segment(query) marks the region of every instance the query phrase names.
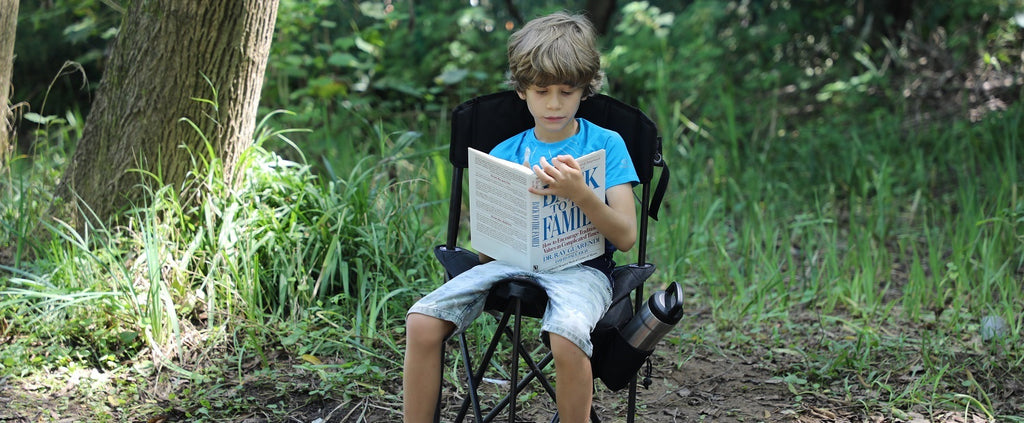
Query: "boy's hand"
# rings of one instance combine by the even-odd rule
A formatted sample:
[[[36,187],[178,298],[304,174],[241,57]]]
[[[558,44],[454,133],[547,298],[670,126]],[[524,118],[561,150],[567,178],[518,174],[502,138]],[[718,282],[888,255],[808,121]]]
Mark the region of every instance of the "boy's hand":
[[[554,195],[575,201],[580,193],[590,192],[586,188],[581,169],[577,161],[571,155],[559,155],[549,162],[542,157],[539,165],[534,165],[533,169],[545,188],[541,189],[529,188],[532,193],[543,195]]]
[[[572,200],[594,224],[601,233],[620,251],[628,251],[634,245],[637,235],[637,228],[635,204],[631,185],[627,183],[619,184],[605,189],[605,198],[600,198],[586,185],[581,167],[573,157],[568,155],[560,155],[548,161],[542,157],[539,165],[532,166],[541,183],[546,185],[543,189],[529,188],[530,192],[542,195],[554,195]]]

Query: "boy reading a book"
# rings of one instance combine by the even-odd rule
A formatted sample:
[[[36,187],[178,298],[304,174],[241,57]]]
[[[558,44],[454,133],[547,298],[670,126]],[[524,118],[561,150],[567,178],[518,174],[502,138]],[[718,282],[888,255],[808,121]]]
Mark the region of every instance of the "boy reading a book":
[[[482,311],[487,293],[494,283],[508,276],[530,274],[547,293],[549,298],[541,328],[547,335],[554,358],[557,407],[562,422],[587,422],[591,408],[593,380],[589,358],[592,353],[590,334],[609,306],[611,299],[610,273],[614,266],[611,255],[616,250],[628,251],[637,238],[636,213],[632,190],[638,179],[621,136],[575,116],[580,104],[599,90],[603,77],[593,27],[583,16],[555,13],[531,21],[510,37],[508,45],[510,84],[525,102],[535,121],[535,127],[500,143],[489,154],[531,167],[546,186],[542,189],[529,188],[533,193],[565,197],[575,202],[606,238],[606,253],[602,256],[558,271],[533,272],[484,257],[481,264],[453,278],[417,302],[407,314],[407,347],[404,366],[404,417],[406,422],[427,422],[432,420],[440,388],[442,344],[447,337],[464,330]],[[600,149],[606,149],[606,199],[599,198],[587,185],[575,158]]]

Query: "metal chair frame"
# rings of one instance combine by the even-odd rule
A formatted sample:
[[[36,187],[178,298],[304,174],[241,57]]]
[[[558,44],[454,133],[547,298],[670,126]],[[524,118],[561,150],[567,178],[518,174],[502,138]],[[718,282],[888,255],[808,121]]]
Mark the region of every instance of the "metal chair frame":
[[[489,294],[485,310],[501,312],[497,329],[491,340],[478,368],[474,369],[469,354],[470,348],[464,332],[459,339],[469,395],[463,400],[456,421],[461,423],[471,408],[477,422],[491,422],[507,407],[509,411],[509,422],[516,422],[516,396],[536,379],[554,402],[556,392],[542,371],[553,359],[550,351],[538,363],[532,359],[521,342],[522,317],[541,317],[547,300],[546,293],[527,278],[517,278],[500,282]],[[449,203],[449,216],[445,244],[435,248],[435,253],[446,269],[446,280],[476,264],[475,254],[458,247],[462,205],[464,172],[468,165],[467,149],[471,147],[483,151],[489,151],[500,142],[533,126],[533,119],[522,100],[512,90],[474,98],[461,104],[453,110],[449,160],[453,167]],[[646,261],[648,219],[656,219],[668,178],[668,170],[661,156],[661,139],[653,122],[642,111],[604,95],[597,95],[582,102],[577,116],[619,133],[625,141],[642,186],[636,263],[624,266],[641,270],[644,279],[653,272],[653,264]],[[502,336],[510,339],[512,347],[510,392],[483,417],[477,391]],[[627,423],[635,420],[637,384],[634,374],[628,386]],[[636,312],[641,307],[643,299],[643,279],[625,294],[633,293],[632,311]],[[661,175],[652,195],[654,167],[662,167]],[[520,358],[530,370],[520,380],[519,373]],[[590,420],[600,423],[600,419],[592,407]],[[439,397],[435,421],[439,421],[441,401]],[[557,412],[551,422],[559,420]]]

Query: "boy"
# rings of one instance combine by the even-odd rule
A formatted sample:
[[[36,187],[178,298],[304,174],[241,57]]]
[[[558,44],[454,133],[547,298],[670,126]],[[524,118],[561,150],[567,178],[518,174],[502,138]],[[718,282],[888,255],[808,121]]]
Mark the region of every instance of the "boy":
[[[548,294],[549,302],[542,320],[542,331],[547,333],[555,364],[557,406],[561,422],[587,422],[591,406],[593,382],[589,358],[593,352],[589,334],[610,305],[611,291],[609,275],[614,265],[611,256],[616,249],[626,251],[632,247],[638,234],[632,188],[639,180],[622,138],[617,134],[575,116],[581,102],[598,92],[603,78],[593,27],[583,16],[556,13],[532,20],[510,37],[508,48],[510,83],[527,105],[535,121],[535,127],[504,141],[489,153],[531,167],[547,188],[532,191],[538,194],[567,197],[577,204],[607,240],[606,255],[556,272],[531,273]],[[406,422],[427,422],[432,420],[440,388],[442,343],[450,336],[463,330],[481,313],[487,292],[495,282],[509,275],[529,273],[506,263],[481,256],[481,264],[455,277],[416,303],[407,314],[407,347],[404,366],[404,417]],[[599,149],[606,149],[606,200],[600,199],[587,187],[575,158]]]

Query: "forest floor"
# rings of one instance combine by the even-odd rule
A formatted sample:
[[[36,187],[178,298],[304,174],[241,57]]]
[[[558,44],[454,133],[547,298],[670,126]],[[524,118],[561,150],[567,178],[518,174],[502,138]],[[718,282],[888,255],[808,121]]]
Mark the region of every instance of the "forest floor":
[[[249,423],[282,422],[322,423],[337,422],[401,422],[401,370],[389,369],[377,387],[354,382],[361,394],[351,395],[339,389],[316,393],[323,385],[324,374],[309,370],[301,358],[272,353],[267,367],[251,362],[235,370],[225,363],[218,364],[221,377],[197,383],[168,370],[147,377],[125,365],[105,372],[94,369],[57,369],[33,377],[0,379],[0,422],[138,422],[153,423],[207,421]],[[687,313],[686,324],[661,343],[652,358],[651,386],[639,387],[635,422],[667,423],[672,422],[907,422],[975,423],[995,421],[972,411],[951,411],[933,405],[914,406],[912,411],[885,407],[884,396],[866,386],[811,387],[807,381],[789,379],[790,370],[800,366],[801,356],[796,352],[817,337],[839,335],[820,332],[829,328],[808,323],[804,328],[814,335],[789,333],[781,342],[773,342],[768,334],[739,348],[681,333],[699,333],[698,328],[711,323],[710,309]],[[600,382],[596,383],[595,408],[602,422],[626,422],[627,390],[611,392]],[[1024,371],[1012,369],[1000,376],[999,391],[988,392],[1003,410],[1023,411],[1012,399],[1024,397]],[[517,409],[520,422],[549,422],[555,411],[553,406],[543,393],[526,397]],[[462,390],[445,383],[442,421],[452,421],[463,395]],[[911,374],[895,374],[892,386],[898,391],[913,381]],[[492,401],[496,384],[484,384],[485,398]],[[791,348],[750,347],[750,345],[791,345]],[[183,403],[203,405],[199,408],[181,409]],[[855,386],[861,376],[850,376]],[[980,380],[984,370],[974,369]]]
[[[636,422],[820,422],[869,421],[858,413],[855,405],[815,396],[796,398],[783,380],[775,376],[770,363],[734,352],[702,348],[691,351],[688,359],[680,361],[677,351],[670,351],[668,342],[663,344],[652,358],[652,383],[648,388],[638,387]],[[133,398],[125,398],[128,393],[118,387],[134,383],[123,375],[111,375],[93,370],[54,371],[46,378],[0,379],[0,422],[57,422],[140,421],[155,423],[191,420],[200,410],[182,410],[174,407],[174,398],[191,389],[185,380],[143,383],[137,385],[150,387]],[[238,381],[245,394],[259,403],[249,410],[239,410],[232,422],[293,422],[316,423],[341,422],[399,422],[401,406],[398,395],[401,378],[399,372],[382,389],[391,395],[344,399],[316,398],[293,391],[284,396],[282,387],[306,384],[313,387],[320,383],[315,373],[293,370],[302,360],[283,359],[256,376]],[[611,391],[598,381],[595,394],[595,408],[603,422],[626,422],[627,390]],[[555,409],[542,393],[518,406],[518,417],[521,422],[549,422]],[[443,421],[452,421],[464,395],[446,382]],[[282,404],[288,411],[267,409],[266,404]],[[485,383],[485,398],[496,386]],[[212,396],[208,401],[215,405],[221,401]]]
[[[208,421],[247,423],[282,422],[322,423],[343,422],[401,422],[401,369],[390,369],[377,387],[354,381],[356,394],[337,389],[322,389],[324,374],[309,369],[301,358],[270,350],[263,366],[259,362],[233,363],[227,358],[210,358],[207,363],[215,374],[196,381],[166,368],[155,373],[142,363],[100,363],[96,366],[73,365],[51,367],[28,376],[0,375],[0,423],[73,422],[137,422],[154,423]],[[897,409],[886,402],[895,395],[916,393],[911,386],[926,386],[917,380],[919,364],[876,370],[894,376],[883,388],[864,381],[864,374],[848,374],[824,387],[793,377],[805,362],[799,351],[818,349],[817,339],[839,339],[850,335],[841,328],[817,322],[817,316],[789,316],[796,325],[779,331],[785,339],[772,339],[772,331],[748,332],[755,340],[738,346],[716,339],[704,340],[692,337],[712,321],[709,308],[689,311],[673,342],[663,342],[652,357],[652,385],[638,390],[636,421],[656,423],[695,422],[833,422],[971,423],[996,421],[966,406],[959,409],[928,403],[928,397],[957,396],[957,392],[923,392],[909,409]],[[965,360],[951,364],[974,386],[983,387],[995,414],[1024,416],[1024,369],[1010,364],[991,364],[993,356],[964,346],[979,345],[970,339],[978,335],[966,334],[949,349],[962,349],[956,356]],[[1019,101],[1020,80],[999,75],[969,75],[961,85],[972,90],[969,108],[972,121],[991,111],[1006,109],[1005,102]],[[626,391],[611,392],[597,382],[594,407],[604,422],[626,422]],[[521,422],[547,422],[555,412],[552,404],[535,397],[522,404],[519,416]],[[919,343],[927,329],[892,320],[878,330]],[[944,108],[927,107],[932,103],[922,101],[911,112],[934,119],[961,112],[964,105],[949,101]],[[443,421],[451,421],[462,397],[461,389],[445,384]],[[925,82],[919,91],[940,93],[951,88]],[[1006,81],[990,91],[984,81]],[[0,339],[0,349],[10,347],[10,339]],[[955,96],[936,95],[927,97],[941,100]],[[891,353],[876,347],[875,355]],[[203,351],[213,357],[219,352]]]

